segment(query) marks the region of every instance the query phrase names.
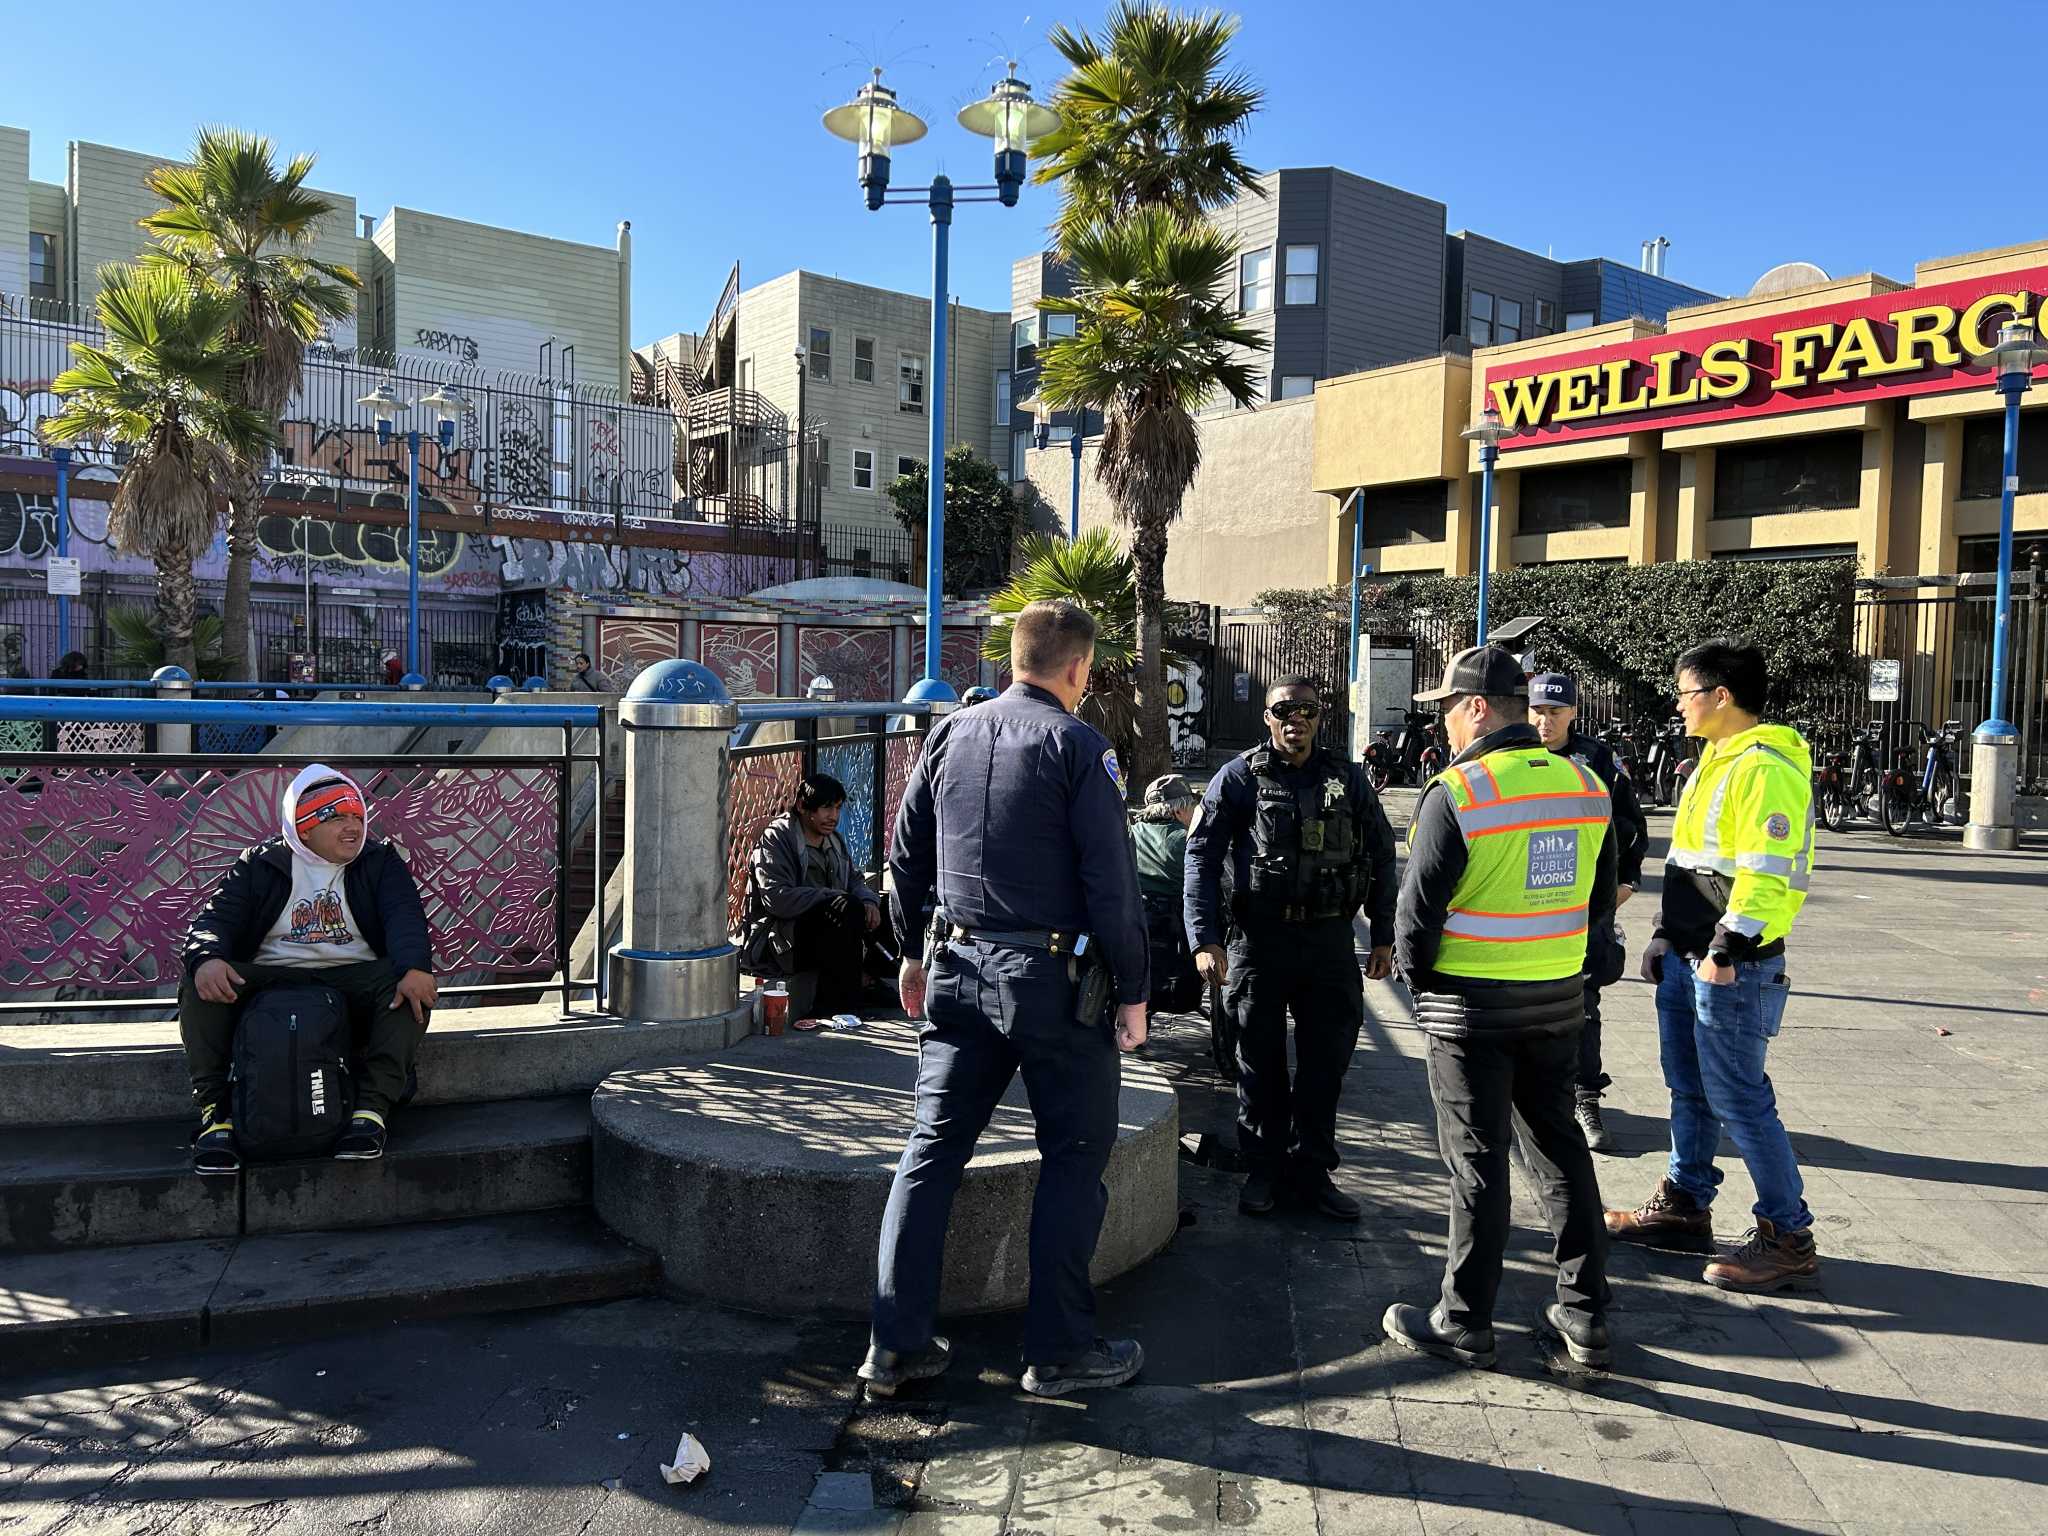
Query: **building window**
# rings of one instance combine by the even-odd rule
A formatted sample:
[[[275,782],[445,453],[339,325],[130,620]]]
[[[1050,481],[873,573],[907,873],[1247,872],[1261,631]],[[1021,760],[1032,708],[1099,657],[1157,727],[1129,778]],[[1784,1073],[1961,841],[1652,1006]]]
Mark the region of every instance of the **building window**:
[[[1239,309],[1241,313],[1251,313],[1272,308],[1272,249],[1267,247],[1242,253],[1240,260]]]
[[[922,414],[924,410],[924,358],[922,354],[903,352],[899,354],[899,413]]]
[[[1475,288],[1470,295],[1468,338],[1476,346],[1491,345],[1494,339],[1493,330],[1493,295]]]
[[[1013,369],[1019,373],[1035,368],[1038,333],[1038,317],[1034,314],[1013,322],[1012,331]]]
[[[2000,499],[2003,470],[2003,414],[1969,418],[1964,425],[1962,464],[1958,497],[1965,500]],[[2048,489],[2048,413],[2028,409],[2021,414],[2017,464],[2020,494],[2034,494]]]
[[[1593,327],[1595,319],[1594,313],[1590,311],[1573,311],[1567,313],[1565,319],[1565,331],[1570,332]]]
[[[1049,342],[1055,339],[1070,338],[1076,336],[1077,318],[1074,314],[1060,313],[1044,314],[1041,321],[1041,334],[1044,341]]]
[[[1519,301],[1502,298],[1497,301],[1495,332],[1496,343],[1503,344],[1520,340],[1522,335],[1521,323],[1522,306]]]
[[[1525,534],[1544,534],[1628,527],[1630,519],[1631,464],[1626,458],[1522,471],[1518,531]]]
[[[1555,333],[1557,329],[1557,307],[1550,301],[1538,298],[1535,302],[1535,328],[1532,335],[1547,335]]]
[[[896,460],[896,473],[899,478],[916,474],[920,470],[921,461],[912,456],[899,455]]]
[[[1313,395],[1315,380],[1314,375],[1284,375],[1280,378],[1278,398],[1283,400]]]
[[[1033,433],[1025,428],[1012,431],[1011,480],[1019,483],[1028,479],[1028,455],[1032,446]]]
[[[1856,507],[1860,498],[1863,441],[1861,432],[1849,431],[1718,448],[1716,454],[1713,516],[1718,519],[1748,517]]]
[[[1317,304],[1318,298],[1319,245],[1288,245],[1284,254],[1284,301],[1288,306]]]
[[[855,448],[852,457],[852,489],[859,491],[873,491],[875,487],[875,455],[873,449]]]
[[[31,231],[28,242],[29,274],[29,294],[31,298],[53,300],[58,297],[58,284],[54,236]]]
[[[815,380],[830,381],[832,374],[832,333],[828,328],[813,326],[809,330],[809,347],[808,352],[810,376]]]
[[[995,371],[993,424],[1007,427],[1013,412],[1011,383],[1012,375],[1010,369],[999,369]]]
[[[1442,543],[1446,538],[1448,481],[1429,480],[1367,490],[1362,498],[1365,543],[1378,547],[1423,543]]]
[[[854,344],[853,376],[855,381],[870,384],[875,383],[875,339],[870,337],[855,337]]]

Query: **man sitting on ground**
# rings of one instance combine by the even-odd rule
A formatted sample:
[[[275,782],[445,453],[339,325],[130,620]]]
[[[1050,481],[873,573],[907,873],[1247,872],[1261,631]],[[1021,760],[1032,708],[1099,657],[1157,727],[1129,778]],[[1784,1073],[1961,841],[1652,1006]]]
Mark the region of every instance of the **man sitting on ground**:
[[[740,966],[751,975],[816,981],[807,1013],[818,1016],[859,1011],[865,1000],[869,950],[881,940],[881,898],[863,879],[838,828],[847,795],[841,782],[818,772],[801,781],[790,809],[763,828],[751,852]],[[882,974],[890,962],[878,953],[872,970]]]
[[[282,835],[245,849],[190,927],[181,956],[185,974],[179,997],[180,1030],[202,1129],[195,1145],[195,1169],[202,1174],[230,1175],[241,1169],[227,1102],[236,1023],[247,997],[268,986],[315,981],[331,987],[346,1000],[357,1045],[357,1107],[334,1152],[339,1160],[371,1160],[383,1155],[388,1114],[407,1091],[416,1052],[437,998],[427,921],[411,872],[392,844],[367,836],[368,808],[359,785],[333,768],[314,763],[295,776],[282,796]]]
[[[1158,1011],[1186,1012],[1201,1001],[1202,985],[1187,944],[1184,918],[1185,854],[1189,828],[1199,804],[1185,778],[1175,773],[1158,777],[1147,787],[1143,807],[1133,818],[1131,830],[1141,898],[1145,909],[1151,953],[1151,990],[1147,1005]]]

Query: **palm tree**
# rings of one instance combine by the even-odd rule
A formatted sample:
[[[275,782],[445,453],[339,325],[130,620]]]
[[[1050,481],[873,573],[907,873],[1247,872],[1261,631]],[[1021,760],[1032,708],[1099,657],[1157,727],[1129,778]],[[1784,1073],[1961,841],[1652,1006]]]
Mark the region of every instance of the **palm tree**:
[[[159,167],[145,177],[145,186],[166,204],[140,221],[156,242],[143,261],[176,269],[196,285],[240,300],[231,338],[247,355],[228,380],[226,399],[257,411],[273,430],[301,377],[306,346],[321,336],[327,323],[351,316],[360,282],[353,270],[310,256],[319,221],[335,212],[337,204],[304,187],[316,163],[313,155],[294,156],[280,172],[272,140],[230,128],[206,127],[198,132],[190,164]],[[224,486],[229,504],[227,581],[222,616],[230,677],[246,677],[250,638],[249,602],[268,451],[253,457],[230,456]]]
[[[232,339],[241,306],[237,296],[189,286],[173,269],[112,265],[100,268],[97,310],[106,345],[71,344],[75,363],[52,382],[64,408],[44,429],[54,442],[98,439],[128,449],[111,506],[108,534],[120,552],[148,557],[157,566],[158,602],[166,659],[197,676],[195,563],[207,550],[219,525],[215,488],[228,463],[262,455],[272,440],[270,428],[258,411],[222,397],[233,373],[248,361],[248,351]]]
[[[1135,724],[1130,671],[1135,660],[1136,602],[1132,561],[1107,529],[1093,528],[1071,542],[1054,534],[1032,533],[1020,541],[1012,579],[988,599],[992,621],[983,638],[982,657],[1007,664],[1010,654],[1010,623],[1025,606],[1034,601],[1064,599],[1077,603],[1095,618],[1099,627],[1090,691],[1079,712],[1109,738],[1122,758],[1128,759]]]
[[[1076,334],[1041,346],[1039,395],[1052,410],[1099,409],[1105,426],[1095,468],[1120,522],[1130,529],[1135,580],[1137,660],[1132,778],[1143,783],[1170,767],[1163,633],[1168,532],[1201,460],[1195,413],[1222,398],[1244,407],[1257,399],[1258,374],[1247,360],[1268,344],[1234,309],[1235,242],[1206,222],[1205,213],[1240,194],[1265,195],[1263,186],[1235,148],[1262,96],[1243,76],[1224,69],[1237,21],[1219,12],[1182,13],[1140,0],[1118,0],[1103,38],[1058,27],[1051,39],[1072,68],[1052,98],[1061,125],[1033,146],[1038,183],[1061,183],[1065,199],[1054,229],[1073,284],[1071,298],[1043,300],[1043,309],[1076,316]]]

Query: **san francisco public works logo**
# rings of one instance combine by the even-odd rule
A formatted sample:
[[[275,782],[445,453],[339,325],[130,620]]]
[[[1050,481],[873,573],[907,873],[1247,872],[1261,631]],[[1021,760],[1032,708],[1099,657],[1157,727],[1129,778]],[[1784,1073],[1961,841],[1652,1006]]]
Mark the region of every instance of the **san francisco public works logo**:
[[[1579,844],[1577,835],[1571,832],[1547,831],[1533,834],[1529,840],[1526,889],[1534,891],[1574,887],[1577,879]]]

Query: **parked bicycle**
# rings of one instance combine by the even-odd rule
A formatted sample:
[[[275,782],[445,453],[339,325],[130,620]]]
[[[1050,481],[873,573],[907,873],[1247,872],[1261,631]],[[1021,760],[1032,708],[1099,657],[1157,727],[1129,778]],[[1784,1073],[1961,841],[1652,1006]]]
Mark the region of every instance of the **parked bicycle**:
[[[1681,717],[1673,715],[1658,731],[1650,743],[1644,759],[1641,785],[1651,803],[1661,806],[1675,805],[1694,766],[1693,749]]]
[[[1598,739],[1608,748],[1614,759],[1618,772],[1633,782],[1639,778],[1641,767],[1636,747],[1629,730],[1616,721],[1598,731]]]
[[[1450,753],[1440,717],[1434,711],[1404,711],[1404,723],[1398,735],[1383,727],[1364,751],[1364,767],[1375,790],[1428,782],[1448,764]]]
[[[1894,768],[1885,778],[1879,807],[1886,832],[1901,838],[1917,818],[1929,826],[1950,825],[1960,820],[1962,802],[1957,768],[1959,744],[1964,731],[1959,721],[1949,720],[1938,733],[1917,722],[1925,753],[1916,775],[1909,752],[1902,750]]]
[[[1880,720],[1852,730],[1847,753],[1836,750],[1825,753],[1825,777],[1822,768],[1816,768],[1816,809],[1821,823],[1833,831],[1844,831],[1852,819],[1877,820],[1885,780],[1882,767],[1884,728]]]

